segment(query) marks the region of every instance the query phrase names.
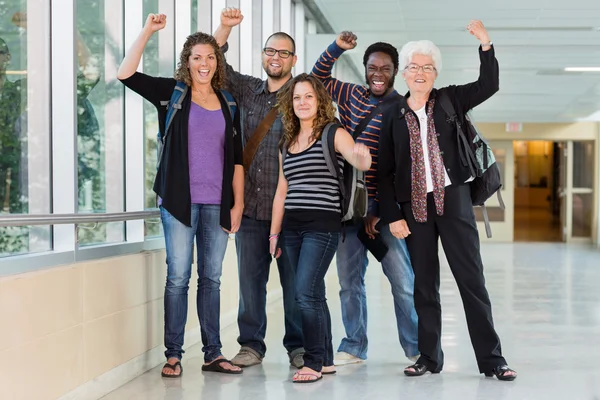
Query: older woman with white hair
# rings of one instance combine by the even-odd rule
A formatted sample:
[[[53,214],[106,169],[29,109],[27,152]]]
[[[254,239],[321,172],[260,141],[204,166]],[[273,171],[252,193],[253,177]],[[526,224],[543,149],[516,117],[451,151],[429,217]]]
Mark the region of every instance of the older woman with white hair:
[[[480,373],[503,380],[515,380],[516,372],[510,369],[502,355],[500,341],[493,324],[490,299],[485,286],[478,234],[468,184],[472,179],[469,168],[461,163],[458,147],[456,125],[450,121],[440,103],[440,96],[448,96],[459,116],[491,97],[499,88],[498,65],[488,33],[480,21],[471,21],[466,29],[480,41],[480,75],[477,81],[464,85],[434,89],[434,83],[441,69],[441,53],[431,41],[408,42],[402,49],[400,55],[400,69],[410,91],[403,100],[383,118],[379,150],[378,183],[381,215],[384,223],[389,223],[393,235],[406,241],[415,275],[414,299],[418,318],[418,342],[420,357],[415,364],[405,369],[404,373],[409,376],[421,376],[427,372],[438,373],[443,369],[444,356],[441,347],[441,310],[439,293],[440,273],[437,241],[441,239],[443,247],[462,299],[470,335]]]

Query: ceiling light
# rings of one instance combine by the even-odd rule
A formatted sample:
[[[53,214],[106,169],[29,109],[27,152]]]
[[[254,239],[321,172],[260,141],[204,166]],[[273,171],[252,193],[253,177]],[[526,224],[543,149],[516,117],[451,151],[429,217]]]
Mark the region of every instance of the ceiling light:
[[[564,70],[564,71],[569,72],[600,72],[600,67],[566,67]]]

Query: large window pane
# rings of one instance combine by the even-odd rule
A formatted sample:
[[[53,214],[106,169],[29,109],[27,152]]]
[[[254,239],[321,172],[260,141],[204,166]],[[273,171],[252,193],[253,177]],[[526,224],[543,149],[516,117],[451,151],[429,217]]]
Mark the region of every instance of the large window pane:
[[[594,174],[594,141],[575,141],[573,144],[573,188],[593,188]]]
[[[199,31],[198,26],[198,0],[192,0],[191,3],[191,33]]]
[[[172,77],[175,69],[174,36],[174,21],[171,17],[165,28],[152,36],[145,49],[143,59],[143,69],[145,73],[154,76]],[[144,114],[145,161],[145,209],[157,208],[157,199],[153,189],[153,185],[156,174],[157,160],[157,149],[158,115],[155,107],[145,100],[143,104]],[[161,6],[165,6],[165,1],[151,0],[144,0],[143,7],[144,21],[146,16],[151,13],[158,13],[162,12]],[[153,220],[146,220],[146,236],[162,236],[162,228],[158,218]],[[192,19],[198,13],[192,13]]]
[[[50,142],[49,55],[49,13],[46,1],[13,1],[0,1],[0,214],[37,214],[50,212]],[[0,256],[31,252],[45,251],[51,249],[51,232],[49,227],[8,227],[0,229]]]
[[[123,113],[124,91],[122,84],[116,79],[116,73],[123,56],[123,2],[119,0],[76,0],[76,38],[77,87],[78,211],[84,213],[120,212],[124,210],[124,160]],[[124,240],[124,224],[119,222],[81,227],[78,231],[78,240],[80,245],[87,245],[111,242],[120,242]]]
[[[593,208],[594,204],[593,193],[580,193],[576,194],[573,194],[572,228],[572,237],[581,237],[590,238],[592,235],[592,224]]]

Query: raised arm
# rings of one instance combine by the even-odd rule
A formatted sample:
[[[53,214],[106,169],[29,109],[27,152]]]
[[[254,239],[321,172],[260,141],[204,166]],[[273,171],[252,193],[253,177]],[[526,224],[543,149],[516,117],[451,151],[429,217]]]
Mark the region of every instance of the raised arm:
[[[215,31],[213,35],[219,45],[220,46],[224,46],[227,42],[232,29],[234,27],[240,24],[243,20],[243,16],[240,9],[229,7],[222,10],[220,20],[220,24]]]
[[[340,153],[350,164],[359,170],[366,171],[370,168],[372,160],[369,149],[363,143],[355,143],[350,134],[342,128],[337,128],[334,139],[335,150]]]
[[[166,24],[166,15],[162,14],[149,14],[147,18],[144,26],[138,37],[127,52],[125,57],[120,66],[117,73],[117,78],[121,80],[126,79],[133,75],[136,71],[139,65],[144,49],[153,33],[164,28]]]
[[[350,50],[356,47],[356,43],[357,37],[351,32],[344,31],[338,37],[321,55],[316,62],[311,72],[311,74],[318,78],[322,82],[332,98],[338,105],[342,105],[349,101],[352,90],[359,85],[342,82],[332,77],[332,72],[335,61],[347,50]]]
[[[458,101],[458,106],[463,114],[490,98],[494,94],[499,90],[499,71],[498,62],[495,56],[495,52],[487,31],[481,21],[474,20],[469,23],[467,29],[480,43],[479,51],[480,67],[479,77],[477,81],[463,85],[449,87],[450,96]]]
[[[228,49],[227,41],[231,32],[232,28],[240,24],[243,20],[243,16],[240,9],[228,7],[222,10],[220,20],[220,24],[213,34],[218,43],[221,47],[221,51],[225,54]],[[250,83],[256,83],[262,80],[252,76],[242,74],[234,70],[232,66],[228,63],[226,63],[226,86],[238,101],[243,102],[244,90],[241,88]]]

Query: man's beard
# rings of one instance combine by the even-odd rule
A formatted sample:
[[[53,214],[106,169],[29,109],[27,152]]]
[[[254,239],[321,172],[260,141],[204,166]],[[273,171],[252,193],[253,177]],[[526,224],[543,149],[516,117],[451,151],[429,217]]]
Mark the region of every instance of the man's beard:
[[[279,72],[270,72],[270,70],[268,64],[266,68],[264,68],[264,69],[268,77],[276,79],[282,78],[283,76],[287,75],[282,67]]]
[[[392,76],[389,80],[385,91],[383,95],[385,95],[388,91],[389,89],[394,87],[395,80],[395,76]],[[365,79],[366,83],[369,88],[371,87],[371,83],[368,78],[367,74],[365,72]]]

